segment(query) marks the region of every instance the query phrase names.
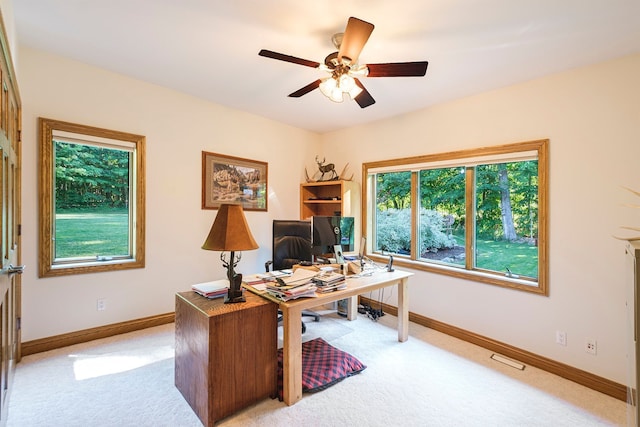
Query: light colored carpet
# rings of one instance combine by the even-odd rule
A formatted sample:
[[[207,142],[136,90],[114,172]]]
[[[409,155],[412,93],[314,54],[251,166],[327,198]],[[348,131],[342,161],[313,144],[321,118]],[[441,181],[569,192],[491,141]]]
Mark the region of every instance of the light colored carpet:
[[[529,366],[520,371],[490,359],[492,352],[411,323],[409,340],[403,344],[397,341],[396,318],[387,314],[376,323],[361,315],[357,321],[350,322],[333,314],[325,314],[320,322],[308,323],[305,341],[320,336],[335,346],[354,355],[367,365],[367,369],[321,392],[304,395],[300,402],[290,408],[280,401],[267,399],[217,423],[221,426],[399,426],[613,426],[625,424],[626,405],[620,401]],[[25,357],[18,365],[10,401],[8,427],[162,426],[173,427],[201,426],[200,422],[174,385],[174,325],[172,324]]]

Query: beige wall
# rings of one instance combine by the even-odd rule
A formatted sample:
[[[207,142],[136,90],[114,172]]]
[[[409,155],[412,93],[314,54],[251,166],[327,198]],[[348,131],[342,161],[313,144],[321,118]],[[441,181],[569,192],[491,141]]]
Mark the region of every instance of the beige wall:
[[[216,105],[175,92],[41,52],[23,48],[14,52],[23,104],[23,262],[29,266],[23,277],[23,341],[173,311],[173,294],[197,282],[224,276],[217,254],[199,249],[216,212],[200,210],[200,153],[205,150],[269,162],[269,213],[248,212],[247,218],[261,249],[245,253],[239,271],[259,270],[270,255],[271,219],[298,217],[298,185],[303,179],[304,166],[314,171],[313,156],[325,153],[328,159],[347,159],[358,181],[362,162],[544,138],[551,139],[550,208],[550,295],[543,297],[418,271],[410,283],[410,311],[467,329],[622,383],[626,381],[625,265],[623,243],[612,238],[621,225],[640,225],[638,211],[625,207],[624,203],[639,203],[620,186],[640,189],[640,174],[637,165],[640,154],[640,87],[635,76],[640,75],[640,54],[562,73],[387,120],[321,136]],[[141,270],[41,279],[37,279],[36,118],[38,115],[147,135],[147,267]],[[583,348],[586,337],[598,340],[598,356],[588,355]],[[566,331],[568,344],[565,348],[554,343],[556,329]],[[107,298],[107,310],[98,313],[95,308],[96,298]],[[0,0],[3,13],[11,8],[11,0]],[[395,304],[395,296],[386,292],[385,301]]]
[[[269,182],[268,212],[247,212],[245,216],[261,249],[245,252],[237,270],[244,273],[261,271],[271,255],[271,220],[276,219],[295,219],[299,217],[299,184],[304,176],[304,162],[319,152],[319,135],[206,102],[179,93],[45,53],[24,48],[20,52],[20,84],[23,106],[23,260],[27,267],[23,280],[22,339],[26,341],[64,333],[174,311],[174,292],[188,290],[191,284],[224,278],[225,271],[219,259],[219,253],[200,249],[217,211],[201,209],[201,151],[207,151],[268,162]],[[147,144],[146,205],[146,269],[38,279],[37,274],[37,145],[36,123],[39,116],[145,135]],[[97,298],[106,298],[107,310],[99,312],[95,309]]]
[[[460,327],[608,378],[621,383],[626,381],[625,301],[624,296],[625,277],[624,243],[611,237],[622,232],[618,227],[622,225],[640,226],[640,211],[625,207],[625,203],[640,203],[620,186],[625,186],[640,190],[640,85],[636,82],[640,71],[640,54],[543,78],[471,97],[393,119],[322,135],[323,149],[333,157],[349,159],[354,170],[360,170],[363,162],[546,138],[550,138],[550,294],[545,297],[427,273],[417,273],[410,283],[410,311]],[[586,337],[597,339],[598,356],[587,354],[584,350]],[[555,330],[566,331],[568,346],[555,344]],[[391,304],[395,303],[395,295],[384,294]],[[348,145],[333,141],[352,141]]]

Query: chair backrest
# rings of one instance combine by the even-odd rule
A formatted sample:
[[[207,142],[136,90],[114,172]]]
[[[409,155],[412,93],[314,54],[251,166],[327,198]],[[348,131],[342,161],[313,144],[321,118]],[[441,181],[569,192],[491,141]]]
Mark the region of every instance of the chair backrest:
[[[278,270],[290,268],[294,265],[304,261],[312,261],[311,246],[311,225],[310,221],[298,220],[273,220],[273,270]]]

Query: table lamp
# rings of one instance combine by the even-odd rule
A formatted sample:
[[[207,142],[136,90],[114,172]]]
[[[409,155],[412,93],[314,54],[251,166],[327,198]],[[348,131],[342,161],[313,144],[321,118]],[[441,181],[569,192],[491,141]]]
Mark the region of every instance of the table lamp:
[[[224,303],[236,303],[245,301],[241,288],[242,274],[237,274],[234,270],[241,258],[241,253],[236,254],[236,251],[250,250],[257,249],[258,246],[250,231],[243,212],[242,206],[238,204],[222,204],[219,208],[218,212],[210,231],[202,247],[203,249],[217,251],[222,251],[220,258],[223,263],[223,267],[227,269],[227,277],[229,281],[229,288]],[[230,252],[230,259],[227,261],[224,256],[226,251]]]

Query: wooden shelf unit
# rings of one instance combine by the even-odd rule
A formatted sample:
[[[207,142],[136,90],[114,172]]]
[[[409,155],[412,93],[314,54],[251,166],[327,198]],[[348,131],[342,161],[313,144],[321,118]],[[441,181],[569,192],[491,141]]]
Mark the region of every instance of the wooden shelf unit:
[[[356,222],[359,222],[360,203],[359,194],[359,187],[357,183],[353,181],[337,180],[339,181],[326,181],[307,183],[301,184],[300,193],[301,198],[300,203],[300,219],[308,219],[314,216],[351,216],[356,218]]]

